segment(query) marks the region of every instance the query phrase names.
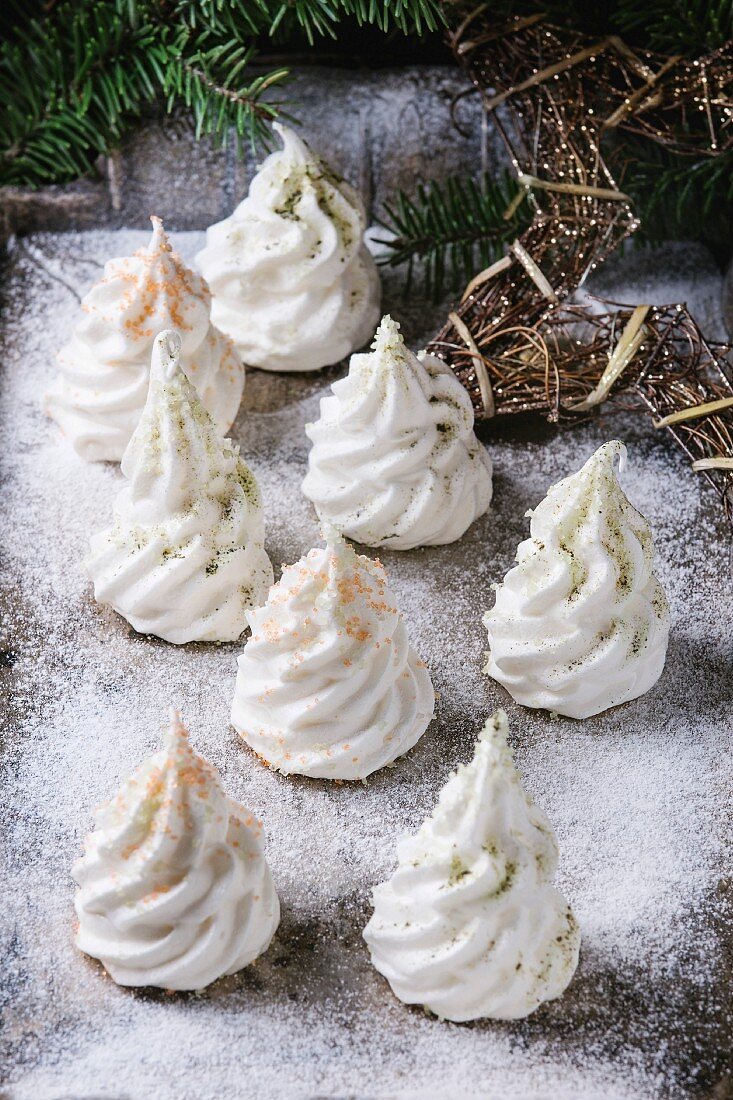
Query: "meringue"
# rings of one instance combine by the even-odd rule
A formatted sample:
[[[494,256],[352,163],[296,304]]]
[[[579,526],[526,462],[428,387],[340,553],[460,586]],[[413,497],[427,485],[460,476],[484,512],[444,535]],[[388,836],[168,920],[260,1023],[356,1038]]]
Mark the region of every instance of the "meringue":
[[[496,605],[484,617],[491,647],[485,671],[506,688],[518,703],[582,719],[642,695],[658,680],[664,666],[669,632],[669,611],[666,596],[653,573],[654,547],[650,525],[628,500],[618,482],[613,463],[625,464],[626,450],[622,443],[614,440],[600,447],[579,472],[556,483],[531,515],[531,537],[519,545],[515,565],[496,589]]]
[[[45,411],[57,421],[63,433],[79,455],[88,461],[120,460],[136,426],[146,400],[153,338],[161,329],[176,328],[182,335],[181,364],[222,434],[226,434],[237,414],[244,385],[244,369],[230,341],[210,323],[210,293],[203,279],[187,268],[170,246],[160,219],[152,216],[153,232],[149,246],[130,257],[114,259],[106,263],[103,278],[93,286],[82,301],[83,316],[75,327],[71,341],[59,352],[60,376],[44,399]]]
[[[264,525],[258,484],[231,441],[221,437],[179,364],[181,340],[173,330],[158,335],[153,348],[148,401],[122,460],[122,472],[129,482],[115,498],[113,527],[91,538],[91,554],[86,564],[97,602],[109,604],[140,633],[150,633],[177,644],[193,641],[233,641],[246,629],[246,609],[263,602],[274,575],[264,547]]]
[[[290,130],[276,123],[273,127],[283,140],[283,149],[269,155],[251,182],[249,193],[229,218],[208,228],[206,246],[196,260],[211,287],[213,298],[212,318],[233,340],[244,362],[272,371],[311,371],[339,361],[367,341],[378,318],[380,288],[375,264],[364,243],[365,215],[359,195],[309,150],[308,146]]]
[[[486,722],[470,765],[460,766],[442,789],[436,809],[416,833],[398,844],[398,867],[389,880],[373,889],[374,912],[363,933],[375,968],[387,978],[395,995],[408,1004],[421,1004],[441,1018],[459,1022],[485,1017],[505,1020],[523,1018],[565,991],[577,967],[581,934],[570,906],[551,882],[557,868],[558,846],[550,822],[524,791],[507,742],[508,722],[501,710]]]
[[[85,853],[73,866],[72,875],[79,887],[74,903],[79,922],[75,943],[83,952],[100,960],[114,981],[123,986],[156,986],[169,990],[197,990],[248,965],[268,948],[279,923],[280,910],[271,872],[263,852],[260,823],[248,811],[225,795],[217,771],[193,750],[179,716],[175,711],[162,748],[139,766],[110,801],[95,811],[95,830],[85,839]]]
[[[492,495],[492,463],[486,451],[474,434],[474,413],[469,395],[448,367],[439,359],[423,352],[420,358],[407,349],[397,323],[386,315],[380,324],[370,353],[351,356],[348,376],[332,384],[332,394],[321,400],[319,421],[305,426],[312,445],[303,492],[314,504],[320,518],[332,524],[346,536],[368,546],[404,550],[423,545],[439,545],[455,541],[488,509]]]
[[[315,548],[294,565],[286,566],[266,605],[247,614],[252,633],[239,659],[231,722],[249,746],[269,765],[285,774],[297,774],[341,780],[360,780],[406,753],[424,733],[433,716],[434,694],[429,673],[409,644],[405,627],[381,564],[358,554],[331,529],[325,530],[326,548]]]

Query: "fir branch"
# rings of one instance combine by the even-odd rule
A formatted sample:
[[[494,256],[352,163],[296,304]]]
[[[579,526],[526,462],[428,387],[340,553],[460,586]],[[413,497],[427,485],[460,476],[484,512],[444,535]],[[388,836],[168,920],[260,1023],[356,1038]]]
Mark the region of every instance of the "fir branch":
[[[97,154],[107,151],[121,136],[125,119],[139,112],[143,103],[155,97],[158,71],[168,60],[149,27],[133,28],[120,16],[115,5],[97,2],[65,5],[64,18],[54,22],[33,20],[0,48],[0,98],[6,107],[0,116],[0,183],[28,183],[63,182],[88,172]]]
[[[219,33],[233,34],[241,39],[245,36],[287,34],[297,29],[304,33],[311,44],[319,37],[336,37],[339,22],[347,18],[354,18],[358,25],[373,25],[386,32],[394,28],[405,34],[434,30],[445,23],[442,3],[438,0],[277,0],[269,3],[265,0],[176,0],[173,14],[192,27],[201,27]]]
[[[247,84],[243,83],[243,76],[255,53],[254,49],[232,39],[220,39],[211,31],[195,37],[187,30],[178,34],[173,58],[162,79],[169,112],[181,102],[192,111],[197,139],[203,134],[214,135],[224,147],[229,139],[230,129],[234,131],[239,146],[245,137],[251,145],[267,139],[269,121],[283,113],[278,103],[263,97],[276,85],[280,86],[288,79],[289,70],[282,68],[257,76]]]
[[[446,23],[442,5],[438,0],[280,0],[269,33],[274,33],[283,20],[297,24],[312,44],[315,36],[336,38],[336,24],[344,18],[353,17],[359,25],[374,25],[384,32],[395,28],[405,34],[415,33],[420,34],[427,30],[435,30]]]
[[[444,182],[419,186],[413,199],[401,190],[392,205],[385,205],[386,217],[379,222],[388,235],[378,240],[389,252],[377,261],[386,266],[405,266],[405,293],[410,289],[416,269],[421,276],[425,293],[437,300],[447,289],[458,292],[476,271],[488,266],[503,253],[504,246],[515,239],[531,219],[526,203],[515,201],[521,197],[518,184],[507,174],[502,181],[485,175],[479,180],[457,176],[448,177]]]
[[[706,244],[721,263],[728,259],[733,248],[733,150],[714,158],[706,157],[695,160],[675,154],[662,147],[639,139],[624,143],[626,161],[621,176],[621,187],[632,196],[641,223],[637,238],[640,243],[653,243],[671,239],[700,241]]]
[[[647,0],[642,4],[637,0],[617,0],[618,8],[614,21],[621,33],[641,37],[646,47],[665,53],[679,53],[690,56],[716,49],[733,37],[733,0]]]
[[[169,112],[182,105],[192,111],[197,137],[207,133],[225,145],[232,129],[238,142],[266,142],[269,121],[285,112],[271,97],[272,89],[283,84],[289,73],[284,67],[249,79],[247,70],[255,56],[254,40],[288,27],[300,27],[308,36],[334,35],[338,20],[350,16],[363,23],[409,31],[435,27],[441,18],[440,0],[236,0],[60,0],[43,8],[43,14],[19,23],[18,0],[9,0],[8,34],[0,47],[0,100],[5,106],[0,118],[0,184],[38,185],[65,182],[92,171],[97,156],[113,149],[146,103],[162,98]]]
[[[266,0],[175,0],[172,7],[171,20],[181,22],[193,29],[201,29],[209,32],[232,35],[240,41],[267,33],[272,21],[272,5]]]

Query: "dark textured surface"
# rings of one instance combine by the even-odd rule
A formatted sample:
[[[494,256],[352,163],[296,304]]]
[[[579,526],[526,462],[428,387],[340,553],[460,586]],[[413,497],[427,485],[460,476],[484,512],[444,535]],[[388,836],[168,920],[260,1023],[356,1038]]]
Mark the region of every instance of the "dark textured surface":
[[[53,356],[75,316],[77,300],[107,257],[142,245],[146,234],[36,235],[10,253],[2,337],[3,530],[5,561],[0,676],[12,693],[4,734],[1,811],[5,828],[2,921],[3,1068],[13,1100],[286,1098],[452,1100],[456,1095],[569,1100],[722,1100],[731,1095],[730,735],[733,603],[726,567],[730,534],[712,494],[695,479],[667,438],[634,414],[615,413],[562,433],[529,418],[479,430],[496,463],[493,509],[456,545],[383,556],[416,649],[427,660],[439,697],[437,721],[410,755],[363,786],[285,779],[265,770],[240,744],[227,722],[237,646],[172,646],[136,635],[112,612],[95,606],[81,564],[90,530],[106,524],[121,475],[113,466],[86,466],[69,453],[39,410],[40,395],[53,374]],[[369,913],[369,887],[391,871],[397,836],[420,825],[451,768],[467,758],[483,718],[497,704],[507,708],[523,780],[554,822],[562,851],[559,884],[574,905],[584,935],[579,971],[564,997],[517,1024],[448,1025],[399,1004],[370,964],[359,934]],[[284,917],[271,950],[251,967],[195,996],[121,990],[73,947],[73,885],[68,875],[95,806],[153,746],[168,702],[181,703],[196,746],[220,768],[227,790],[262,817]],[[594,447],[617,434],[631,452],[624,484],[655,530],[660,576],[673,604],[673,627],[666,672],[647,697],[580,724],[521,709],[479,671],[486,640],[480,617],[527,528],[526,514],[551,482],[580,465]],[[244,402],[232,433],[261,480],[272,561],[292,561],[318,539],[316,519],[299,489],[308,450],[302,424],[316,415],[318,395],[343,368],[305,377],[249,372]],[[684,294],[715,325],[721,284],[705,253],[673,247],[648,256],[631,253],[595,278],[595,287],[627,299]],[[443,310],[413,298],[405,304],[390,281],[384,301],[416,344],[432,332]],[[190,256],[202,239],[190,233],[174,241]]]

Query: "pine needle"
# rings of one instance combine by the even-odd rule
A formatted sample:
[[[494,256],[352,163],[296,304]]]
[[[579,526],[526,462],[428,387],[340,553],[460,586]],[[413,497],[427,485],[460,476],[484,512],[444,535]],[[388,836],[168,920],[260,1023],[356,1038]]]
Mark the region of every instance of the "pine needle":
[[[459,291],[475,271],[488,266],[502,254],[505,246],[515,239],[531,219],[526,202],[515,203],[524,192],[508,174],[497,181],[486,175],[478,180],[458,175],[427,185],[420,184],[413,198],[399,190],[393,203],[385,206],[385,217],[378,222],[387,234],[377,242],[389,251],[377,261],[385,266],[405,266],[405,293],[411,288],[416,272],[420,276],[425,293],[437,300],[447,289]]]
[[[267,143],[270,122],[277,117],[290,118],[276,94],[290,76],[286,68],[252,74],[252,64],[256,57],[255,38],[298,27],[312,40],[334,35],[338,21],[348,16],[386,31],[395,28],[407,34],[435,28],[443,21],[440,0],[217,0],[66,0],[37,7],[35,16],[23,15],[17,0],[8,0],[8,32],[0,47],[0,184],[35,186],[66,182],[93,171],[97,156],[112,151],[148,103],[159,100],[169,112],[185,107],[192,117],[197,138],[208,134],[225,146],[233,134],[237,145]]]

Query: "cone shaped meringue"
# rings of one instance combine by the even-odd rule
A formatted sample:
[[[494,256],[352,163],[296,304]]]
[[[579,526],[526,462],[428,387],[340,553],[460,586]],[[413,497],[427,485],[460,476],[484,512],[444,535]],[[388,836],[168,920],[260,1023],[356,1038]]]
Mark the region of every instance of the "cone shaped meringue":
[[[497,588],[495,607],[484,616],[491,650],[485,672],[504,685],[518,703],[576,718],[585,718],[642,695],[658,680],[664,666],[669,632],[669,612],[666,597],[653,572],[654,548],[650,525],[628,500],[617,479],[613,463],[625,461],[626,449],[619,440],[604,444],[578,472],[555,484],[531,515],[531,537],[518,546],[517,563]]]
[[[78,454],[89,461],[120,460],[137,424],[147,397],[150,361],[154,337],[161,329],[176,328],[182,337],[181,364],[222,434],[228,432],[239,408],[244,382],[244,369],[230,341],[210,323],[210,292],[201,277],[187,268],[169,244],[160,218],[152,217],[153,232],[150,244],[130,257],[114,259],[106,263],[103,277],[82,300],[83,315],[75,327],[71,341],[59,352],[60,375],[44,400],[45,411],[54,418]]]
[[[580,934],[571,908],[551,882],[557,866],[558,846],[550,822],[523,790],[507,742],[507,716],[500,710],[486,724],[469,765],[459,767],[443,788],[436,808],[417,833],[398,844],[398,867],[390,879],[373,890],[374,914],[363,932],[375,967],[387,978],[396,996],[406,1003],[423,1005],[441,1018],[461,1022],[480,1018],[517,1019],[529,1015],[544,1002],[562,995],[577,968]]]
[[[378,318],[380,290],[375,263],[364,245],[365,215],[359,195],[317,158],[294,132],[276,123],[273,127],[282,137],[283,149],[269,155],[251,182],[249,193],[229,218],[208,228],[206,246],[196,259],[212,290],[214,322],[231,338],[245,363],[274,371],[311,371],[339,361],[367,341]]]
[[[178,714],[174,712],[162,749],[143,762],[123,784],[113,799],[95,811],[95,829],[85,840],[85,853],[73,866],[72,875],[79,887],[74,903],[79,922],[76,944],[83,952],[100,960],[114,981],[124,986],[155,986],[170,990],[197,990],[248,965],[268,948],[279,922],[279,903],[262,845],[260,824],[250,813],[225,795],[217,771],[193,750]]]
[[[420,359],[406,347],[398,324],[386,315],[380,324],[370,352],[352,356],[348,375],[331,386],[332,394],[321,400],[319,421],[305,427],[312,444],[303,492],[314,504],[321,519],[366,546],[405,550],[419,546],[455,542],[489,506],[492,494],[492,464],[487,453],[474,434],[474,415],[470,397],[447,366],[426,353]]]
[[[298,562],[285,568],[279,583],[272,588],[266,605],[248,614],[252,634],[239,658],[231,721],[243,739],[266,763],[283,773],[342,780],[360,780],[409,751],[423,734],[433,716],[434,694],[428,671],[409,645],[405,626],[380,563],[360,556],[331,529],[325,531],[327,547],[313,549]]]
[[[179,364],[181,342],[176,332],[161,332],[154,342],[148,399],[139,423],[122,460],[122,471],[128,482],[115,499],[113,527],[92,537],[87,569],[98,602],[109,604],[139,632],[154,634],[172,643],[236,640],[246,628],[246,610],[263,602],[274,575],[264,547],[264,525],[258,485],[232,442],[221,437]]]

